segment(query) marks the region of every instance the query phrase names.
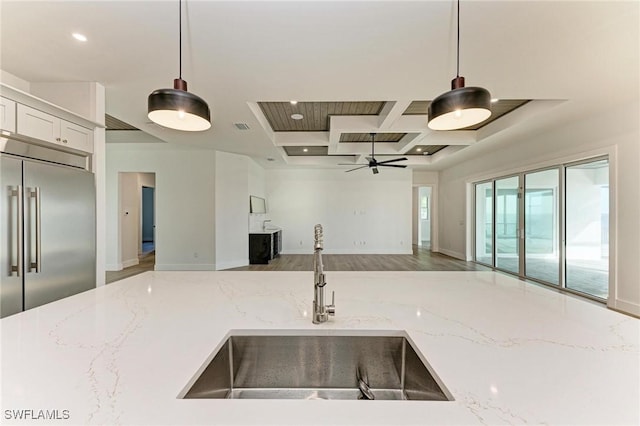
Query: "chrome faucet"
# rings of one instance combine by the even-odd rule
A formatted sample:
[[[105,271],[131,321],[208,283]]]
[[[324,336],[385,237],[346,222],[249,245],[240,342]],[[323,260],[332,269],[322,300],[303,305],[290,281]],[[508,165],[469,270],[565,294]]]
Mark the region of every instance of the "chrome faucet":
[[[317,324],[322,323],[327,321],[329,316],[335,315],[335,303],[334,299],[335,293],[332,291],[332,303],[329,305],[324,305],[324,286],[326,285],[325,276],[323,269],[322,257],[321,253],[323,249],[323,230],[321,225],[317,224],[314,228],[314,290],[313,313],[312,323]]]
[[[263,231],[266,231],[267,229],[267,222],[271,222],[271,220],[269,219],[265,220],[263,220],[262,227]]]

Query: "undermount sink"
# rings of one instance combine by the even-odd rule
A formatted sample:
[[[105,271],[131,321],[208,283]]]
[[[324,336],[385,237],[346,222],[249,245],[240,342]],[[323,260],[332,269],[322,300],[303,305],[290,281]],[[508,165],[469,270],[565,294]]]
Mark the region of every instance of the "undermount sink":
[[[358,374],[363,378],[376,400],[431,400],[444,401],[454,400],[421,354],[413,347],[405,332],[380,332],[386,335],[362,334],[339,334],[313,335],[300,333],[296,335],[267,335],[262,331],[238,331],[229,335],[201,368],[181,394],[181,398],[253,399],[363,399],[364,395],[359,385]]]

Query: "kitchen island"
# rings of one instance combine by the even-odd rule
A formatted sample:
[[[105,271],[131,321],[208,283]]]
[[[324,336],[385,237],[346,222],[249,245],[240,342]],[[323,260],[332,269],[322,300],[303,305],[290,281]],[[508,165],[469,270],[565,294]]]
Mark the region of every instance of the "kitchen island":
[[[1,345],[1,424],[76,424],[345,425],[510,424],[640,424],[640,321],[591,303],[494,272],[327,272],[327,289],[336,291],[336,316],[321,325],[312,325],[310,313],[313,290],[313,272],[148,272],[0,320]],[[279,330],[283,333],[336,333],[342,330],[377,332],[404,330],[456,400],[452,401],[237,400],[177,398],[222,340],[233,330]],[[42,416],[57,416],[58,420],[43,420]]]

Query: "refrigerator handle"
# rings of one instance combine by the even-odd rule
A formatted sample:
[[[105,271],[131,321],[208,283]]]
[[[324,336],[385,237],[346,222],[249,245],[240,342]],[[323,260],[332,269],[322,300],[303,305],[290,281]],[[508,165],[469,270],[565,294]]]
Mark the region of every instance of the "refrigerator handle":
[[[35,191],[30,193],[31,196],[35,198],[35,253],[36,261],[34,262],[29,261],[29,271],[30,273],[34,267],[36,273],[41,272],[41,196],[39,187],[35,187]]]
[[[17,249],[17,264],[13,266],[13,260],[11,263],[11,273],[15,272],[19,278],[22,274],[23,267],[24,243],[22,230],[24,225],[23,209],[24,203],[24,193],[22,185],[18,185],[16,191],[10,195],[16,195],[17,199],[17,217],[16,221]]]

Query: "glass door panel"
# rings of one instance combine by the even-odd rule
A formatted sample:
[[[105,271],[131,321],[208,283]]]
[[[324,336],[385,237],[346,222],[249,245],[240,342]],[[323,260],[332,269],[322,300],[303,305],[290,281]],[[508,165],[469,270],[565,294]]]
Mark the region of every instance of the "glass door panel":
[[[539,279],[559,286],[560,278],[560,262],[558,221],[559,213],[558,193],[559,181],[559,169],[554,169],[525,174],[524,205],[525,240],[525,273],[527,277]]]
[[[492,182],[476,184],[475,189],[475,261],[493,266],[493,186]]]
[[[518,236],[519,222],[519,202],[518,198],[519,180],[518,176],[495,180],[496,189],[495,220],[496,268],[519,274],[519,240]]]
[[[604,299],[608,298],[608,285],[609,243],[608,239],[609,217],[609,169],[608,160],[600,160],[566,167],[566,220],[565,229],[566,251],[566,287]]]

